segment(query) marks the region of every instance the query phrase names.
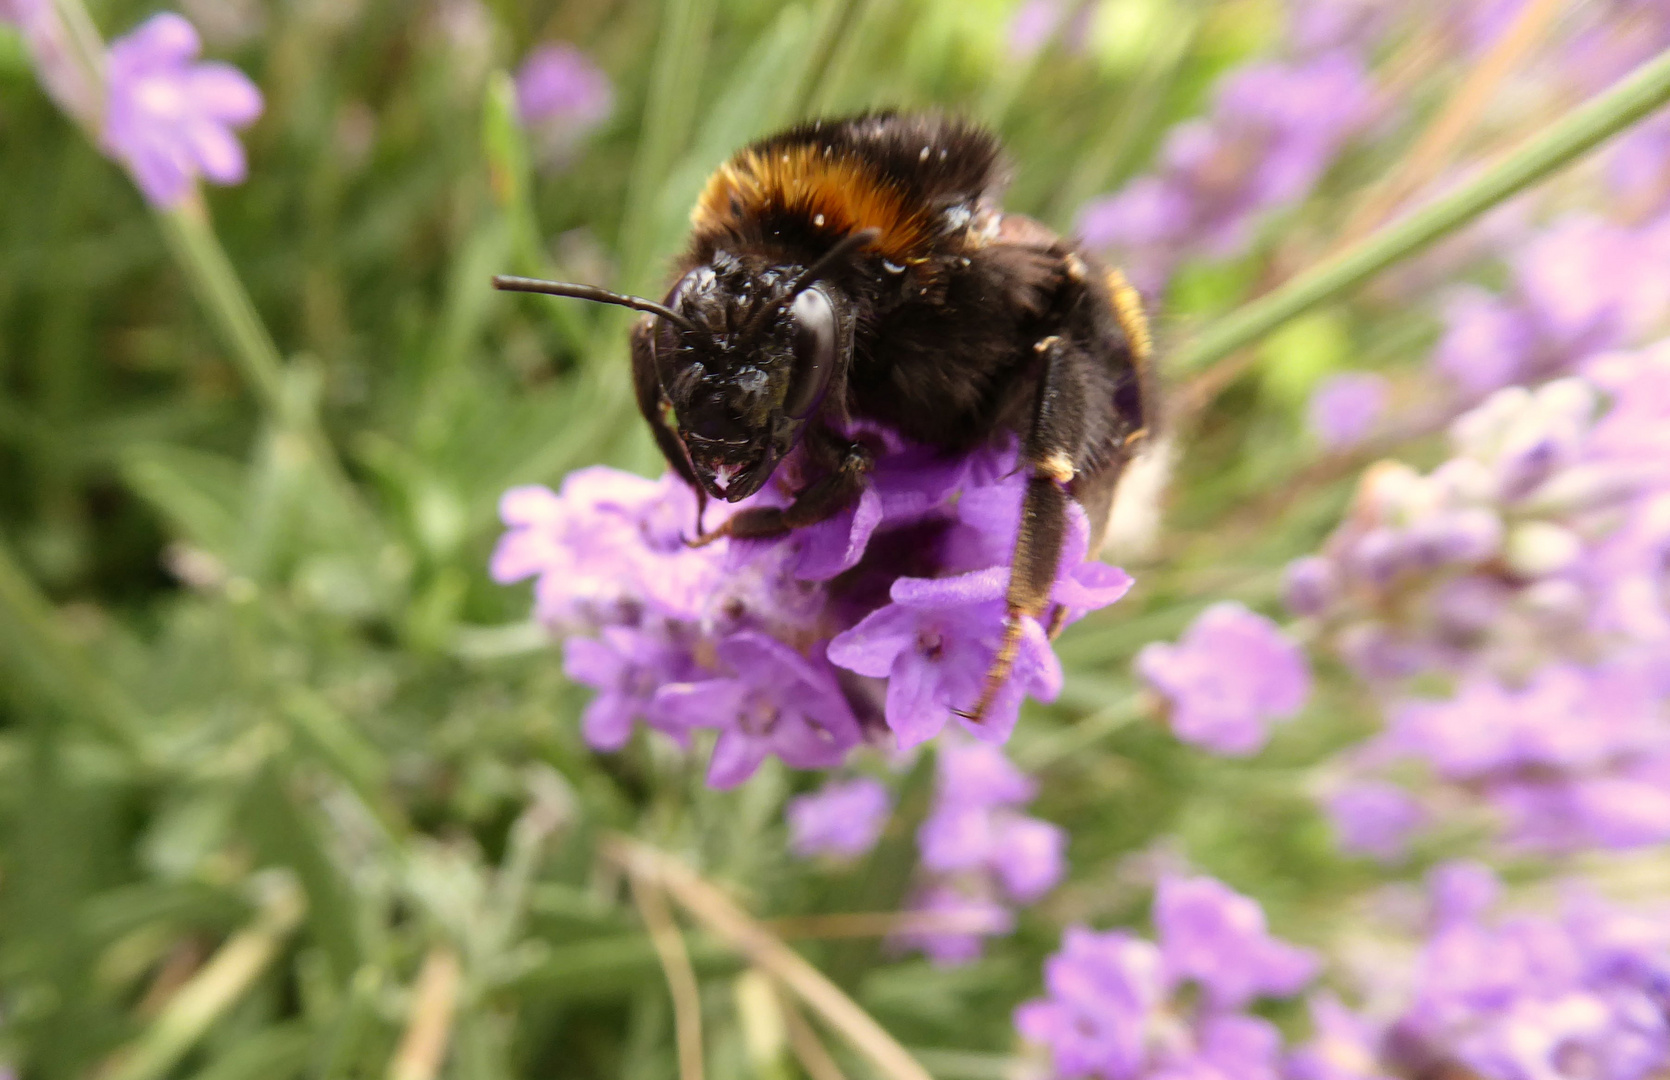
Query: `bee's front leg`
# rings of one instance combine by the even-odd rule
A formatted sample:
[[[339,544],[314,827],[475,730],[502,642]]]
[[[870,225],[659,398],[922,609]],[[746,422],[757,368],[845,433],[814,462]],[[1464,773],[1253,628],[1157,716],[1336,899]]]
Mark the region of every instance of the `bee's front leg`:
[[[851,442],[838,448],[834,470],[798,493],[788,507],[755,507],[742,510],[733,515],[719,528],[691,542],[692,546],[702,546],[724,536],[749,539],[778,537],[833,517],[857,500],[869,483],[875,460],[871,451],[861,443]]]

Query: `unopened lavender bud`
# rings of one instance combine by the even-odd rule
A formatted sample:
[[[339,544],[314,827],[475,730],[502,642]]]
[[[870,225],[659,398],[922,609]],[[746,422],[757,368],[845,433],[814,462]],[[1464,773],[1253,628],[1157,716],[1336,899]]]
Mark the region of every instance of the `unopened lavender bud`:
[[[1411,547],[1423,568],[1432,569],[1447,565],[1474,565],[1494,557],[1502,546],[1503,529],[1500,518],[1493,512],[1482,507],[1439,515],[1411,530]]]
[[[1290,563],[1284,575],[1284,592],[1286,607],[1295,614],[1301,616],[1319,616],[1337,599],[1339,591],[1339,569],[1332,560],[1321,556],[1309,556]]]
[[[1365,473],[1359,485],[1358,507],[1370,521],[1379,522],[1388,520],[1410,501],[1414,493],[1424,482],[1414,469],[1400,462],[1382,461],[1370,467]]]
[[[1362,678],[1374,682],[1403,678],[1418,671],[1421,666],[1421,657],[1417,650],[1398,640],[1384,623],[1362,622],[1347,628],[1340,633],[1337,645],[1340,655]]]
[[[1349,553],[1349,568],[1354,576],[1377,588],[1388,587],[1410,564],[1410,548],[1397,530],[1383,527],[1371,530],[1360,537]]]
[[[1565,448],[1552,434],[1545,434],[1505,453],[1497,462],[1496,494],[1503,501],[1514,502],[1524,498],[1550,478],[1563,461]]]
[[[1653,481],[1658,468],[1650,463],[1580,463],[1561,470],[1520,504],[1519,510],[1538,516],[1564,516],[1611,508],[1636,497]]]
[[[1485,631],[1501,617],[1512,596],[1508,586],[1492,577],[1474,574],[1448,581],[1434,593],[1431,610],[1441,636],[1450,642],[1469,639]]]
[[[1569,529],[1548,522],[1532,521],[1517,525],[1509,532],[1504,550],[1505,561],[1512,571],[1526,577],[1539,577],[1558,572],[1570,566],[1581,553],[1582,545],[1580,539]]]

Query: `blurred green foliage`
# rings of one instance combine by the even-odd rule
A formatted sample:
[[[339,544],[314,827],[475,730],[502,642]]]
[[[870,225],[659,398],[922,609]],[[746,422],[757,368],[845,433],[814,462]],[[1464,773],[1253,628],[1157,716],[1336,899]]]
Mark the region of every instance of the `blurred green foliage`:
[[[598,460],[652,472],[660,464],[630,405],[620,312],[493,294],[492,272],[562,275],[654,292],[699,183],[736,146],[798,117],[884,105],[944,105],[994,124],[1018,162],[1010,206],[1066,228],[1079,204],[1142,168],[1168,124],[1195,111],[1215,74],[1266,45],[1277,24],[1273,3],[1141,0],[1103,5],[1084,52],[1053,45],[1024,62],[1007,51],[1009,4],[995,0],[620,0],[419,4],[243,1],[251,32],[210,46],[262,85],[268,111],[248,134],[251,180],[207,195],[213,230],[155,215],[40,93],[14,36],[0,34],[0,1054],[30,1076],[252,1080],[383,1075],[407,1025],[419,966],[439,946],[463,957],[449,1076],[674,1076],[671,1012],[658,960],[623,890],[594,854],[601,830],[626,830],[683,856],[762,916],[896,910],[908,880],[927,773],[902,778],[902,809],[877,853],[852,869],[795,864],[784,851],[781,800],[815,780],[771,767],[736,793],[706,791],[698,767],[667,745],[642,738],[617,757],[591,754],[576,733],[584,694],[563,682],[557,652],[526,618],[528,595],[487,581],[499,492]],[[1317,455],[1294,421],[1305,390],[1375,331],[1373,311],[1300,322],[1268,345],[1268,375],[1236,383],[1193,427],[1161,560],[1138,568],[1139,591],[1062,639],[1070,686],[1056,707],[1028,707],[1014,750],[1046,777],[1037,813],[1071,829],[1072,880],[978,964],[946,972],[863,941],[804,942],[804,952],[942,1076],[999,1077],[1014,1049],[1008,1018],[1066,923],[1141,920],[1147,891],[1128,857],[1156,841],[1267,901],[1280,932],[1322,941],[1369,870],[1337,858],[1303,787],[1304,768],[1360,730],[1359,703],[1326,695],[1255,764],[1208,760],[1131,715],[1130,657],[1144,642],[1174,635],[1209,600],[1271,604],[1281,563],[1324,535],[1345,497],[1343,472],[1282,491]],[[536,175],[512,113],[506,70],[539,41],[577,41],[616,79],[616,113],[566,170]],[[692,935],[714,1076],[794,1075],[746,1050],[733,987],[742,961],[716,940]],[[193,1022],[169,994],[238,940],[265,942],[272,954]],[[264,392],[225,315],[240,280],[282,358]],[[1253,286],[1243,270],[1179,290],[1176,320],[1223,311]],[[153,8],[112,0],[91,6],[106,36],[126,31]],[[866,1068],[831,1039],[848,1076]],[[1338,215],[1332,189],[1313,220]]]

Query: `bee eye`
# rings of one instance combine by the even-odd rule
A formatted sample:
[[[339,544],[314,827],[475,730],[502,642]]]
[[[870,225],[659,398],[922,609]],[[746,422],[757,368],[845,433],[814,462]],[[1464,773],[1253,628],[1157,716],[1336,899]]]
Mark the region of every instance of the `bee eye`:
[[[820,402],[835,368],[836,327],[833,307],[827,296],[818,289],[808,289],[797,296],[792,305],[791,314],[794,326],[794,368],[783,405],[785,413],[793,419],[803,419]]]

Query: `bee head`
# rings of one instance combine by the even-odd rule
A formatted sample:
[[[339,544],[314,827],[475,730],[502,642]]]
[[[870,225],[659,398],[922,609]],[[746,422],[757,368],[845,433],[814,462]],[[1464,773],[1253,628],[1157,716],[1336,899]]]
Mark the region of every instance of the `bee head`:
[[[571,296],[631,307],[657,316],[650,338],[656,377],[695,478],[709,495],[733,503],[759,491],[796,443],[851,356],[854,320],[851,300],[827,275],[878,235],[876,229],[867,229],[845,237],[805,267],[717,252],[710,262],[686,272],[661,304],[584,285],[495,277],[498,288]]]
[[[798,440],[806,424],[819,409],[850,347],[849,303],[831,284],[799,285],[800,274],[780,267],[753,267],[728,257],[690,271],[671,291],[665,303],[701,329],[689,330],[663,319],[653,337],[657,373],[695,477],[708,494],[733,503],[758,491]]]

